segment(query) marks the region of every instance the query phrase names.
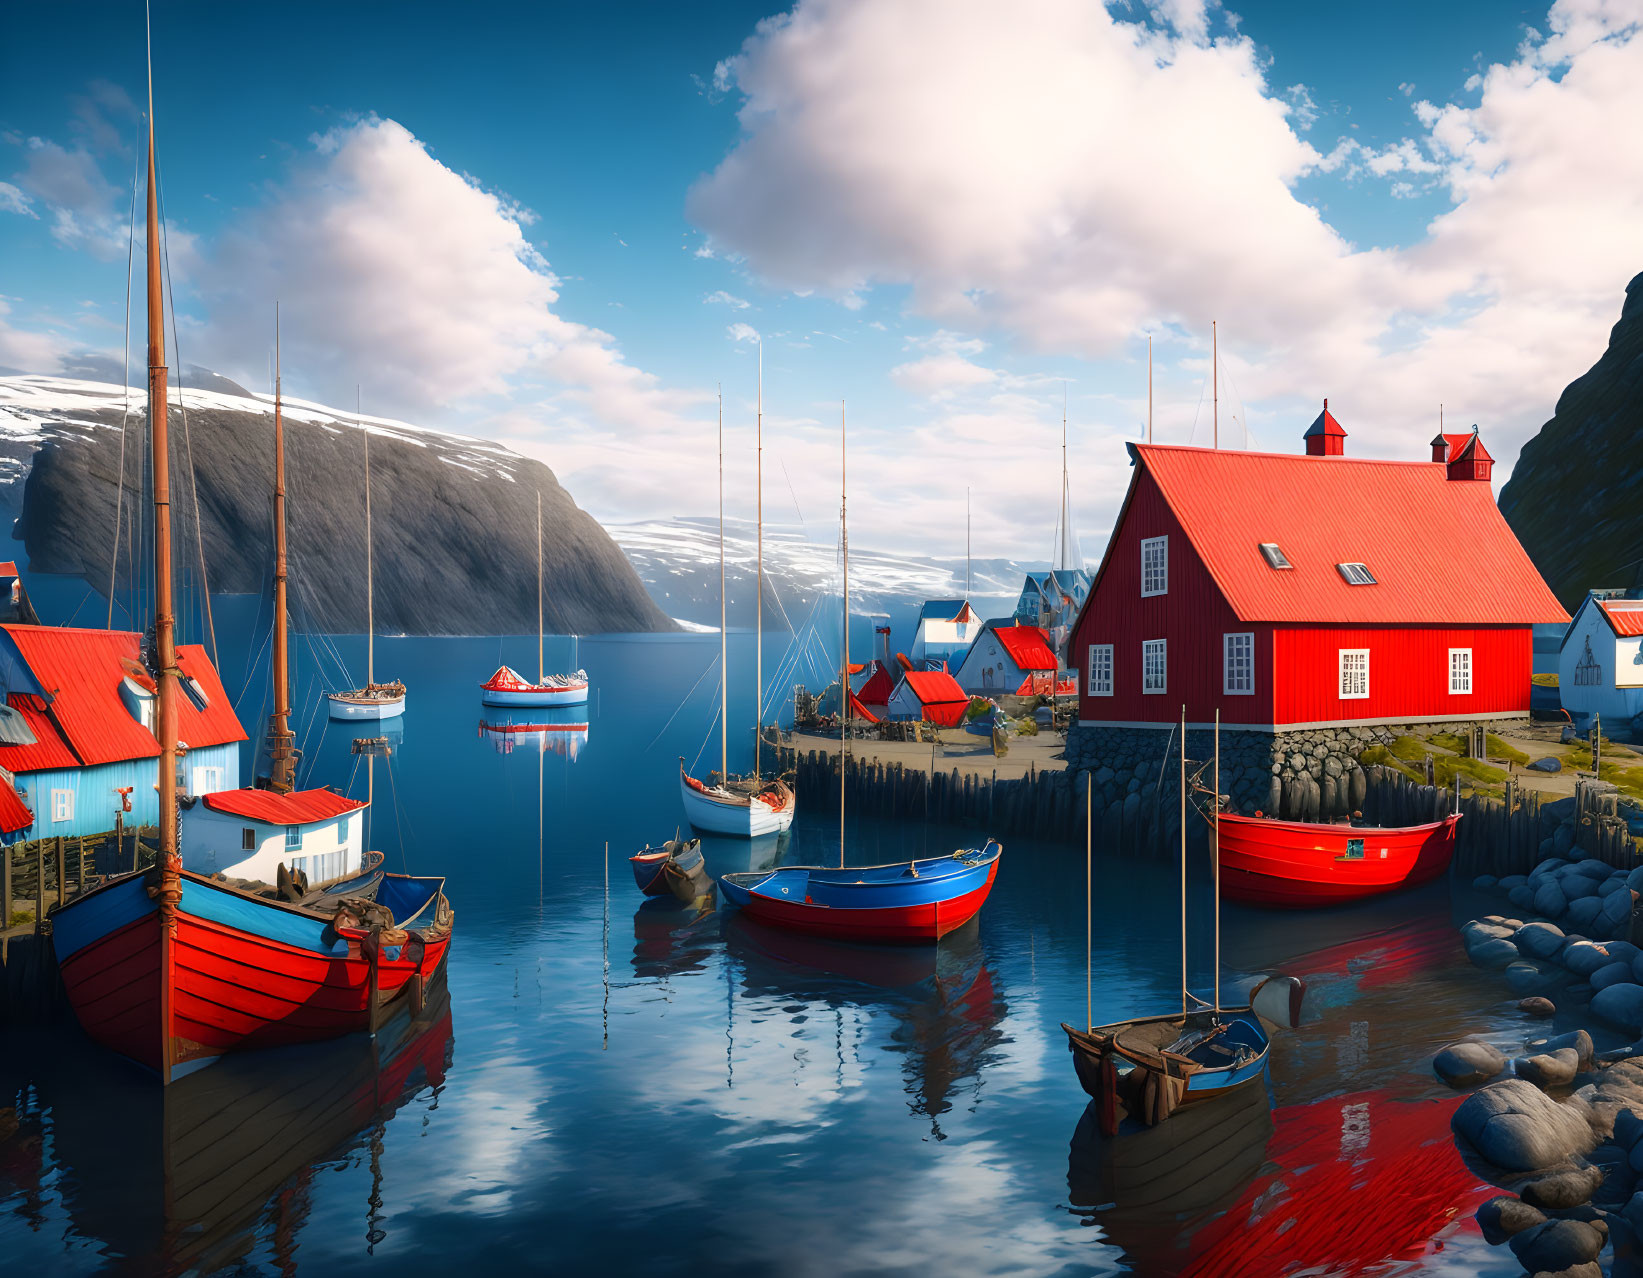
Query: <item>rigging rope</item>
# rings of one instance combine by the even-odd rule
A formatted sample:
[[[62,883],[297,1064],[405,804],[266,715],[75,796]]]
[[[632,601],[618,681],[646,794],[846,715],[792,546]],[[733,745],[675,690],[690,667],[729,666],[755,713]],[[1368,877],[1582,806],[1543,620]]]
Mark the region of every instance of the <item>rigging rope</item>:
[[[114,521],[114,539],[111,561],[106,628],[112,630],[116,588],[117,570],[122,528],[123,498],[126,480],[125,458],[130,405],[129,355],[131,282],[133,270],[136,198],[143,152],[137,147],[136,168],[134,172],[128,238],[128,265],[126,282],[123,349],[124,368],[122,389],[124,395],[116,489],[116,507]]]

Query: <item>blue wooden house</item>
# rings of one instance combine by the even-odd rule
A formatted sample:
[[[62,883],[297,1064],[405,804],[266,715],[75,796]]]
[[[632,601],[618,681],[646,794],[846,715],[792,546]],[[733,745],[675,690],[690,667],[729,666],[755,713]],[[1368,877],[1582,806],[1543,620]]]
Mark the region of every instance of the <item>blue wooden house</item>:
[[[0,829],[0,837],[8,841],[102,833],[113,829],[119,814],[127,825],[156,825],[159,744],[153,733],[155,687],[141,660],[141,637],[133,632],[5,624],[0,631],[0,824],[30,818],[24,829]],[[239,744],[246,739],[215,670],[199,645],[180,645],[177,653],[183,694],[178,700],[180,758],[179,792],[187,803],[201,794],[240,787]]]

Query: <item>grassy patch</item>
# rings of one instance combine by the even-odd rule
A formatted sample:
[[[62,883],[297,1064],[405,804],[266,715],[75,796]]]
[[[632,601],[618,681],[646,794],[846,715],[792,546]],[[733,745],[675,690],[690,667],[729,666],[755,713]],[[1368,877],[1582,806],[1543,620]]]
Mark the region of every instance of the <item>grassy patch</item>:
[[[1457,774],[1466,776],[1476,784],[1488,786],[1503,785],[1507,779],[1507,772],[1480,760],[1451,756],[1442,756],[1434,760],[1435,781],[1441,787],[1452,787]]]
[[[13,910],[8,923],[8,927],[15,927],[34,922],[34,915],[32,911],[18,910]]]
[[[1623,765],[1605,762],[1600,766],[1600,779],[1613,783],[1628,797],[1636,799],[1643,799],[1643,767],[1635,765]]]
[[[1389,747],[1391,755],[1406,763],[1423,763],[1425,758],[1430,751],[1426,743],[1413,736],[1405,735],[1396,738]]]
[[[1459,735],[1451,732],[1438,732],[1426,737],[1427,742],[1432,745],[1455,754],[1465,754],[1466,743]]]
[[[1367,767],[1377,765],[1389,768],[1411,780],[1424,782],[1424,776],[1402,762],[1384,745],[1376,744],[1369,747],[1358,755],[1360,763]]]
[[[1559,687],[1559,675],[1555,673],[1541,673],[1531,675],[1532,685],[1546,687]]]
[[[1530,762],[1530,756],[1495,734],[1489,733],[1486,737],[1488,754],[1491,758],[1507,760],[1519,766],[1524,766]]]
[[[1028,715],[1016,720],[1016,728],[1021,736],[1038,736],[1039,728],[1034,715]]]
[[[972,697],[966,709],[964,716],[966,721],[972,721],[991,710],[993,704],[985,698],[979,697]]]

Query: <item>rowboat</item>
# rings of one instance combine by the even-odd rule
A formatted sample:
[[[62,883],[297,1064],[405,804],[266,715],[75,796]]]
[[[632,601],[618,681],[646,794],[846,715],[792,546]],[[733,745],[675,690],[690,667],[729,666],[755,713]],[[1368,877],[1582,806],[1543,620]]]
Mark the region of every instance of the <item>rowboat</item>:
[[[647,847],[629,859],[636,883],[646,896],[673,896],[687,904],[704,894],[712,880],[707,876],[699,839],[683,840],[676,839],[665,842],[660,848]]]
[[[585,672],[580,670],[570,675],[549,675],[533,683],[505,664],[481,685],[481,704],[494,707],[552,707],[585,705],[589,697],[589,681]]]
[[[234,1051],[326,1039],[374,1029],[400,999],[419,1006],[428,981],[439,971],[448,950],[452,918],[440,878],[373,873],[344,880],[294,902],[271,899],[201,874],[177,870],[174,887],[160,870],[128,872],[51,912],[53,944],[66,991],[86,1034],[105,1046],[174,1080]]]
[[[680,759],[680,789],[687,822],[696,829],[712,833],[748,838],[780,833],[790,828],[794,819],[795,799],[793,789],[785,778],[731,778],[709,785],[689,775]]]
[[[1447,870],[1453,853],[1460,814],[1455,812],[1438,821],[1410,827],[1388,828],[1285,821],[1225,813],[1220,816],[1223,887],[1229,898],[1250,904],[1282,908],[1305,908],[1346,903],[1432,881]]]
[[[952,855],[870,867],[797,866],[726,874],[719,878],[727,903],[737,905],[751,917],[776,927],[832,938],[877,943],[930,943],[967,923],[982,908],[995,879],[1002,848],[995,840],[981,848],[955,851]]]

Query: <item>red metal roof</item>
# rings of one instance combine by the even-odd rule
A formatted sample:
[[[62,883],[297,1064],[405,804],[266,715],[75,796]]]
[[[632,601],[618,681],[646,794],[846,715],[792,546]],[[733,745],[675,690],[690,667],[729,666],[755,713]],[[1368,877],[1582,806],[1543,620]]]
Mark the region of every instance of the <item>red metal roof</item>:
[[[18,577],[19,573],[15,561],[0,561],[0,578]]]
[[[3,627],[46,696],[41,699],[11,697],[40,739],[39,747],[0,747],[0,764],[16,770],[96,764],[158,756],[158,741],[130,712],[120,694],[121,682],[140,667],[140,636],[132,632],[17,625]],[[179,740],[192,748],[246,740],[215,670],[200,645],[181,645],[177,653],[179,672],[196,683],[208,703],[201,711],[186,690],[177,699]],[[74,753],[71,759],[45,745],[48,738],[38,724],[42,719],[59,730],[50,734]],[[9,762],[33,750],[54,761]]]
[[[12,693],[7,698],[8,704],[19,713],[37,740],[31,745],[0,745],[0,766],[13,773],[79,767],[82,763],[49,716],[41,699],[30,694]]]
[[[1043,632],[1039,627],[1030,625],[1018,625],[1005,627],[995,627],[994,632],[1016,666],[1024,672],[1043,671],[1055,671],[1058,664]]]
[[[968,703],[969,698],[951,674],[945,671],[920,671],[908,670],[903,675],[903,680],[921,703],[926,706],[954,702]]]
[[[29,828],[33,823],[33,814],[20,798],[10,783],[0,779],[0,832],[9,835],[19,833]]]
[[[1600,600],[1596,603],[1618,637],[1635,637],[1643,635],[1643,601],[1631,600]]]
[[[1500,514],[1488,484],[1449,482],[1443,463],[1377,461],[1136,444],[1130,449],[1157,484],[1222,593],[1241,620],[1278,623],[1425,625],[1520,625],[1569,620]],[[1365,563],[1377,581],[1375,585],[1349,586],[1336,568],[1339,563]],[[1293,567],[1279,571],[1268,566],[1258,547],[1264,542],[1276,542]]]
[[[894,689],[894,680],[887,667],[881,662],[875,660],[873,672],[854,694],[865,704],[882,706],[886,704]]]
[[[852,714],[865,719],[872,724],[880,721],[879,716],[875,714],[862,702],[857,694],[850,693],[850,702]]]
[[[206,794],[201,799],[208,809],[273,825],[294,825],[325,821],[364,808],[366,804],[326,789],[318,789],[281,794],[270,790],[242,789]]]

